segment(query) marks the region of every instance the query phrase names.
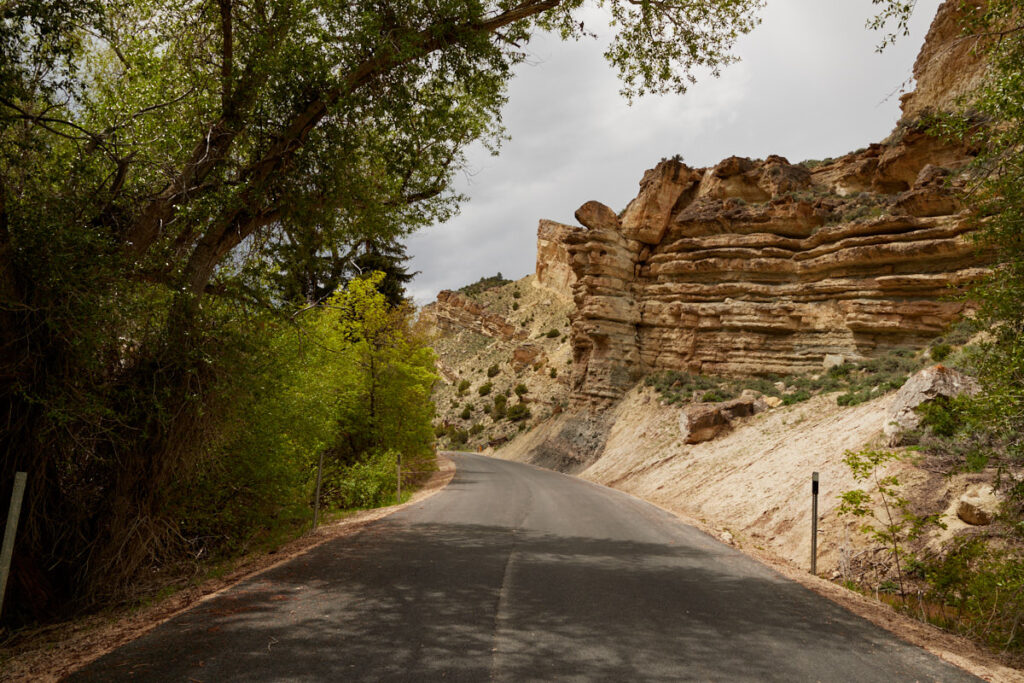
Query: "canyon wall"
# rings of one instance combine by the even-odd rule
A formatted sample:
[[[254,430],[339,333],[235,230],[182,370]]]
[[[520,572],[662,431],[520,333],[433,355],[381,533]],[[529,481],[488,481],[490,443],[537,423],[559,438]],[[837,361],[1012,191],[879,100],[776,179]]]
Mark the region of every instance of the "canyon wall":
[[[975,153],[970,148],[929,136],[919,118],[923,112],[952,106],[952,98],[977,82],[983,69],[955,30],[954,2],[939,11],[915,68],[919,90],[903,99],[904,117],[889,139],[827,163],[792,164],[779,155],[758,161],[734,156],[711,168],[693,169],[676,160],[664,160],[644,175],[638,195],[620,215],[598,202],[588,202],[575,213],[582,228],[542,221],[538,231],[538,284],[554,290],[571,288],[576,310],[572,318],[573,404],[604,407],[618,400],[643,375],[663,368],[724,375],[813,372],[838,359],[864,359],[894,347],[919,345],[940,334],[967,306],[953,296],[981,275],[990,258],[976,248],[956,193],[964,181],[960,172]]]

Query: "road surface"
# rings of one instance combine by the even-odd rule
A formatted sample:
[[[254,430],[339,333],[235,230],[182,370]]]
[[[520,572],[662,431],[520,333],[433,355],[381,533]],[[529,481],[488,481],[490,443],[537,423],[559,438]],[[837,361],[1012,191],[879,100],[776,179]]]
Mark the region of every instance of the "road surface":
[[[97,661],[71,678],[75,681],[522,681],[545,680],[613,681],[738,680],[763,681],[959,681],[978,680],[861,619],[652,506],[624,494],[560,474],[477,455],[452,454],[458,470],[449,486],[434,496],[240,584]]]

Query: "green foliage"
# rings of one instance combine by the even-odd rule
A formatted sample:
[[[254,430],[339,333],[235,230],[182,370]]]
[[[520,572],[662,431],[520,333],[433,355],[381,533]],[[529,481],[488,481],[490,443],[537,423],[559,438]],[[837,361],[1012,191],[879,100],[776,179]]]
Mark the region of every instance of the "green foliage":
[[[478,387],[477,391],[480,396],[486,396],[490,394],[494,385],[490,382],[486,382]]]
[[[479,423],[474,423],[469,430],[469,435],[474,436],[484,431],[484,426]]]
[[[434,381],[432,352],[408,332],[404,313],[391,309],[377,287],[380,276],[355,281],[332,297],[328,306],[308,311],[293,324],[274,324],[264,331],[252,369],[222,387],[231,410],[222,414],[219,443],[190,471],[181,473],[168,498],[191,553],[219,557],[245,551],[266,529],[308,520],[314,470],[320,452],[324,452],[323,502],[331,508],[366,507],[390,502],[395,492],[394,467],[397,452],[420,468],[428,467],[434,437],[444,435],[444,428],[431,429],[430,391]]]
[[[518,302],[514,302],[512,306],[512,310],[516,312],[519,308],[519,304]],[[524,325],[525,327],[525,322]]]
[[[549,375],[552,379],[557,378],[558,374],[557,370],[555,367],[551,367],[549,373]]]
[[[846,451],[843,462],[849,467],[856,481],[873,484],[873,492],[857,489],[846,491],[840,494],[840,504],[836,511],[839,516],[850,515],[862,520],[860,531],[889,550],[895,567],[897,584],[901,596],[906,596],[905,566],[908,556],[906,543],[920,537],[929,526],[944,527],[938,514],[923,516],[914,513],[911,509],[909,499],[900,493],[900,480],[894,475],[882,476],[880,472],[892,461],[897,460],[902,456],[894,452],[865,449],[857,452]],[[879,499],[876,503],[875,491]]]
[[[513,291],[513,299],[517,299],[521,298],[521,292],[517,289]],[[513,308],[517,308],[517,303]]]
[[[792,393],[787,393],[782,396],[783,404],[786,405],[791,405],[811,399],[811,393],[805,389],[799,389]]]
[[[492,378],[496,376],[500,373],[499,365],[495,364],[490,366],[487,370],[487,377]]]
[[[561,334],[558,329],[552,328],[544,335],[548,338],[558,338]]]
[[[460,288],[458,291],[468,296],[472,297],[480,294],[488,290],[503,286],[512,282],[504,278],[499,271],[496,275],[487,277],[481,277],[478,281]]]
[[[456,449],[467,444],[469,437],[469,432],[466,430],[454,428],[450,430],[448,437],[449,441],[449,446]]]
[[[966,538],[958,540],[946,553],[922,563],[922,570],[930,588],[928,598],[937,604],[955,609],[944,609],[931,620],[937,624],[985,642],[997,650],[1024,653],[1024,637],[1019,626],[1024,620],[1024,558],[1004,549],[995,549],[988,546],[983,538]]]
[[[509,420],[514,422],[523,420],[531,417],[531,413],[527,405],[522,403],[516,403],[516,404],[507,409],[507,416]]]
[[[801,375],[782,377],[772,375],[739,379],[698,375],[676,371],[664,371],[648,376],[644,385],[654,387],[665,402],[673,405],[687,403],[696,396],[703,402],[715,402],[733,399],[746,389],[755,390],[764,395],[778,397],[787,405],[803,402],[820,393],[841,391],[836,403],[843,406],[855,405],[902,386],[911,374],[922,367],[923,361],[907,349],[897,348],[875,359],[854,363],[850,362],[835,366],[815,378]],[[785,389],[778,388],[780,383]]]
[[[528,388],[525,383],[520,383],[515,386],[514,391],[517,396],[522,396],[528,393]]]
[[[941,362],[948,358],[952,350],[951,345],[946,343],[940,343],[931,347],[930,352],[929,352],[932,359],[936,362]]]
[[[471,409],[467,406],[463,408],[459,416],[464,420],[469,420],[472,415]]]
[[[494,421],[497,421],[505,417],[507,413],[507,397],[499,394],[494,397],[493,402],[493,408],[491,412],[491,416]]]
[[[459,382],[457,389],[457,395],[461,396],[465,395],[468,391],[471,385],[471,381],[464,379]]]
[[[375,451],[349,465],[333,469],[325,476],[324,485],[331,493],[331,502],[340,509],[361,509],[378,507],[394,503],[397,481],[396,463],[398,452],[393,450]]]

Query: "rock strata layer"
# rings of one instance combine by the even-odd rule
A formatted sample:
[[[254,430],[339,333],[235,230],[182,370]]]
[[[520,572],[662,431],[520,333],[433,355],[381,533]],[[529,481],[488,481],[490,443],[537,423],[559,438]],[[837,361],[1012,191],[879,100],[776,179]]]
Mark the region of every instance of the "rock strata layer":
[[[438,295],[436,301],[424,307],[421,313],[421,318],[438,329],[453,332],[468,330],[489,337],[506,341],[517,339],[526,339],[527,335],[524,331],[518,329],[502,316],[489,312],[485,306],[457,292],[443,289]]]
[[[574,274],[574,387],[578,403],[606,403],[617,399],[643,374],[664,368],[719,375],[784,374],[821,370],[832,358],[864,359],[894,347],[921,344],[938,335],[966,308],[950,296],[981,275],[989,258],[969,239],[970,226],[948,180],[970,159],[970,150],[909,134],[900,140],[857,153],[813,171],[777,156],[758,161],[733,157],[710,169],[691,169],[674,160],[664,161],[645,175],[639,195],[620,216],[598,202],[587,202],[576,214],[584,229],[559,231]]]
[[[929,135],[919,120],[921,112],[950,106],[948,71],[963,61],[960,91],[976,82],[982,67],[948,28],[955,18],[948,2],[939,13],[915,70],[922,84],[916,96],[904,98],[905,115],[889,139],[835,160],[794,164],[779,155],[757,160],[733,156],[710,168],[692,169],[677,159],[665,160],[643,175],[638,195],[620,215],[595,200],[584,204],[575,214],[582,228],[542,221],[538,233],[538,280],[550,287],[570,286],[576,308],[572,323],[574,405],[606,406],[617,400],[644,374],[665,369],[720,375],[786,374],[819,371],[836,358],[861,361],[895,347],[923,345],[965,312],[966,304],[952,297],[984,273],[992,255],[980,252],[970,237],[971,225],[956,194],[975,149]]]

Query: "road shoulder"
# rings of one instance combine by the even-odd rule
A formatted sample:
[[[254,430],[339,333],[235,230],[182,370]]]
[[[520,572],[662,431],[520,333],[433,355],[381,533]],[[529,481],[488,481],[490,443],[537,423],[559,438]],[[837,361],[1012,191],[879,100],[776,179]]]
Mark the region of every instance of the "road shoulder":
[[[273,551],[247,557],[225,575],[182,590],[159,602],[135,611],[122,610],[113,615],[95,615],[41,629],[17,647],[15,652],[0,652],[0,661],[4,661],[0,681],[30,681],[42,683],[59,680],[115,649],[146,634],[161,624],[245,581],[294,559],[331,540],[357,534],[369,524],[418,503],[436,494],[451,482],[455,472],[454,462],[443,452],[438,452],[438,469],[410,499],[401,505],[362,511],[344,519],[321,527],[287,543]]]

